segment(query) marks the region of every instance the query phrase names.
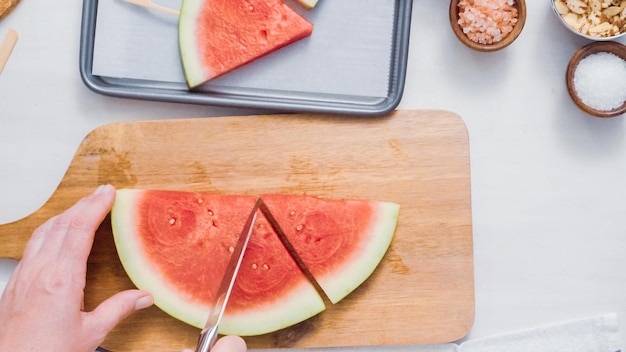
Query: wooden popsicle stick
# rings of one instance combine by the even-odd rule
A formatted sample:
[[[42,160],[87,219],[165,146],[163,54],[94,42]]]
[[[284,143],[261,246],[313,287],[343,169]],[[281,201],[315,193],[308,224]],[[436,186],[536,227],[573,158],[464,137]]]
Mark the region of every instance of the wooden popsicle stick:
[[[150,0],[124,0],[126,1],[133,4],[157,10],[171,14],[178,16],[179,15],[179,11],[166,7],[158,5],[154,3]]]
[[[8,60],[11,53],[17,41],[18,37],[18,33],[14,29],[10,29],[5,37],[5,38],[0,47],[0,74],[3,70],[5,65]]]

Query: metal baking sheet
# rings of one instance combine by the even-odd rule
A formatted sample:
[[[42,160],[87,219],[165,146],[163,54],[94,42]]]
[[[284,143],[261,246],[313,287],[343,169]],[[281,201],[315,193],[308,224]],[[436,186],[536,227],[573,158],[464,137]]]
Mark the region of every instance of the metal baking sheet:
[[[80,49],[80,71],[83,82],[96,93],[127,98],[300,112],[321,112],[366,115],[379,115],[393,110],[400,101],[404,87],[407,62],[412,0],[321,0],[313,10],[307,10],[293,0],[283,0],[314,24],[314,30],[312,35],[207,83],[194,90],[188,90],[185,83],[177,44],[177,17],[147,9],[119,0],[84,0]],[[172,7],[179,6],[181,0],[158,0],[161,4]]]

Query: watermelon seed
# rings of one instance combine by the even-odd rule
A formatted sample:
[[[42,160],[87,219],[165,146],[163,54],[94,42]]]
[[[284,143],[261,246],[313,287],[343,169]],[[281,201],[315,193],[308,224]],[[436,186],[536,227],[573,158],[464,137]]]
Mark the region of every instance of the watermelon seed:
[[[234,247],[233,246],[229,246],[228,250],[230,254],[231,252],[231,255],[234,251]]]
[[[213,211],[210,209],[208,209],[207,212],[210,216],[214,215]]]
[[[202,198],[198,198],[198,203],[201,204],[203,203],[203,199]]]
[[[297,231],[301,231],[303,227],[303,226],[304,225],[301,224],[297,225],[296,229]]]
[[[290,216],[294,217],[292,216],[296,216],[294,215],[296,214],[294,210],[291,210],[290,215]]]
[[[269,270],[269,265],[267,264],[263,264],[263,269],[268,270]]]
[[[176,219],[174,218],[170,218],[169,223],[170,225],[174,225],[176,223]]]
[[[256,263],[253,263],[252,265],[252,269],[255,269],[255,271],[258,267]]]

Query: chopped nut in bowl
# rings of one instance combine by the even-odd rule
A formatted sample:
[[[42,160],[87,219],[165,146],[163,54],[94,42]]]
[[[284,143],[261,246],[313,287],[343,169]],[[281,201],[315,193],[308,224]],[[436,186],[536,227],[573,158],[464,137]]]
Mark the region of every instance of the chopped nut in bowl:
[[[565,26],[574,33],[591,40],[611,40],[626,34],[626,0],[551,0],[554,11]]]
[[[576,51],[570,60],[566,72],[566,82],[568,91],[572,99],[579,108],[589,114],[598,117],[613,117],[626,113],[626,46],[620,43],[612,41],[596,41],[588,44]]]
[[[461,42],[474,50],[487,52],[499,50],[513,43],[521,33],[526,21],[526,5],[525,0],[451,0],[449,10],[450,23],[454,33]]]

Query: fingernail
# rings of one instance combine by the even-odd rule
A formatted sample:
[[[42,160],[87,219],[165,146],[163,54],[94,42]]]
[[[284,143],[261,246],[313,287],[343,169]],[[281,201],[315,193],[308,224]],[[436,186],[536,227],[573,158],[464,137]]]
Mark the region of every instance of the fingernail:
[[[96,188],[96,190],[92,193],[96,195],[102,193],[102,192],[104,189],[105,185],[101,185]]]
[[[135,310],[139,310],[147,308],[153,305],[153,299],[149,294],[148,296],[144,296],[140,298],[136,301],[135,308]]]
[[[95,195],[101,194],[105,192],[105,190],[106,190],[112,186],[108,185],[100,185],[99,188],[98,186],[94,192]]]

